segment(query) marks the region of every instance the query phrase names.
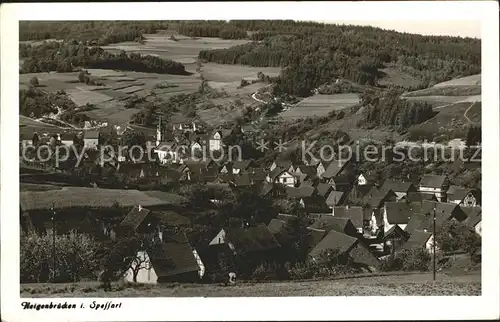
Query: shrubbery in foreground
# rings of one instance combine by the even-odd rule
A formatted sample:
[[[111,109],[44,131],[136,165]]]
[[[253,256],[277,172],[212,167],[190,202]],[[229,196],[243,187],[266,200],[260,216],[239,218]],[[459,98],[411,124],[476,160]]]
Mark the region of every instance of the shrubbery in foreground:
[[[415,248],[411,249],[403,249],[395,253],[394,256],[390,256],[382,260],[382,264],[381,269],[384,271],[425,271],[429,270],[429,266],[431,261],[431,255],[426,249],[422,248]]]

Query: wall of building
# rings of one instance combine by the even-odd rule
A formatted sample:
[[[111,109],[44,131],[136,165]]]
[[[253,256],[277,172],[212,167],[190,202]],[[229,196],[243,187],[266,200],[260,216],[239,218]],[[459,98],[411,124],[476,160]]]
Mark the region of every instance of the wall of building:
[[[209,244],[210,245],[224,244],[226,241],[226,232],[222,229]]]
[[[136,283],[152,284],[156,284],[158,281],[158,277],[155,271],[150,262],[148,254],[144,251],[139,251],[137,254],[137,258],[140,258],[142,262],[141,264],[141,268],[138,273]],[[131,268],[124,274],[124,280],[132,283],[134,282],[133,277],[133,272]],[[134,266],[136,265],[131,265]]]

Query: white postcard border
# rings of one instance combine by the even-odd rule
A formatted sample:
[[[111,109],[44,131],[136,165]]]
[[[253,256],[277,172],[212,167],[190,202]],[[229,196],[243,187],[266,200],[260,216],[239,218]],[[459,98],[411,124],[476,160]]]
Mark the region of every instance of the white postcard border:
[[[7,321],[68,320],[102,321],[151,320],[173,321],[188,320],[329,320],[448,319],[485,319],[498,318],[499,252],[499,118],[498,3],[494,1],[451,1],[431,2],[260,2],[188,3],[77,3],[69,4],[55,3],[9,4],[1,6],[1,188],[1,319]],[[341,20],[373,20],[373,18],[391,20],[481,20],[482,30],[482,89],[483,111],[482,116],[483,152],[483,248],[482,297],[334,297],[239,298],[116,298],[110,300],[123,303],[121,309],[104,311],[78,310],[22,310],[19,292],[19,169],[17,162],[18,146],[18,20],[113,20],[252,19]],[[66,298],[61,300],[77,304],[84,303],[88,304],[97,299]],[[44,299],[45,303],[55,302],[60,299]]]

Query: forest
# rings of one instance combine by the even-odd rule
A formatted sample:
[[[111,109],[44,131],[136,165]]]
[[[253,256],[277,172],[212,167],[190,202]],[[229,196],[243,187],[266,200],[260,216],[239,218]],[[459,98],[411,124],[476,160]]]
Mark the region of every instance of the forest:
[[[227,64],[243,64],[259,67],[283,67],[282,75],[276,80],[275,95],[285,93],[305,97],[311,95],[312,91],[322,85],[340,78],[346,79],[362,85],[377,85],[378,81],[385,74],[379,70],[390,64],[418,78],[421,82],[417,88],[424,88],[445,80],[480,73],[481,69],[481,43],[479,39],[442,36],[425,36],[378,29],[373,27],[329,24],[288,20],[237,20],[233,21],[166,21],[112,22],[103,21],[85,22],[24,22],[20,24],[20,40],[63,39],[74,39],[95,45],[101,45],[122,41],[133,41],[142,38],[143,34],[153,33],[163,30],[176,31],[191,37],[247,38],[253,42],[225,49],[207,50],[199,52],[199,58],[205,61]],[[121,58],[113,57],[106,60],[91,61],[96,68],[104,66],[122,67],[130,61],[132,65],[147,66],[139,69],[150,70],[174,70],[173,74],[183,69],[175,63],[167,61],[163,63],[154,58],[125,60]],[[41,58],[34,62],[28,61],[24,70],[44,70],[37,65],[48,66]],[[58,64],[60,70],[68,69],[70,65],[67,60]]]
[[[298,28],[295,35],[286,34],[272,35],[259,42],[254,42],[225,49],[200,51],[199,58],[205,61],[227,64],[242,64],[260,67],[284,67],[277,88],[281,92],[304,96],[310,96],[313,89],[338,78],[348,79],[362,85],[377,85],[377,81],[385,75],[379,70],[390,63],[421,80],[421,89],[452,78],[479,73],[481,68],[480,55],[480,41],[475,39],[466,39],[447,37],[431,37],[398,33],[371,28],[331,26],[329,28],[313,34],[309,28]]]
[[[372,128],[382,126],[391,126],[401,133],[406,131],[412,125],[421,123],[435,116],[436,112],[434,112],[431,105],[425,102],[419,101],[410,101],[400,98],[401,93],[397,90],[382,91],[366,90],[361,94],[362,108],[362,116],[357,125],[361,127]]]
[[[112,69],[142,72],[163,73],[181,75],[187,74],[184,65],[176,61],[162,59],[158,57],[133,53],[127,54],[123,51],[116,55],[105,51],[99,47],[89,47],[76,41],[62,43],[54,42],[46,42],[40,45],[34,46],[27,44],[20,44],[20,57],[25,59],[19,73],[33,73],[54,71],[61,72],[70,72],[74,70],[78,67],[106,69]]]

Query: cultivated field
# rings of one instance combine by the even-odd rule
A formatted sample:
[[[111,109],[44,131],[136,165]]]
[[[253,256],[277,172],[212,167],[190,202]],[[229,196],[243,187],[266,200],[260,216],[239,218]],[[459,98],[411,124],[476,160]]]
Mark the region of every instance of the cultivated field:
[[[145,39],[144,44],[133,42],[118,43],[102,47],[107,51],[117,53],[122,51],[153,55],[183,63],[192,75],[187,76],[94,69],[87,69],[90,74],[104,84],[103,86],[86,85],[78,82],[78,73],[44,73],[20,74],[20,88],[28,88],[31,77],[38,77],[41,89],[48,92],[56,92],[63,89],[77,105],[94,104],[97,109],[85,112],[91,118],[117,125],[127,124],[131,116],[139,111],[138,109],[126,109],[124,101],[132,95],[143,96],[153,94],[162,99],[167,99],[175,94],[190,93],[197,91],[201,83],[200,75],[196,70],[198,66],[196,62],[200,50],[228,48],[235,45],[244,44],[248,40],[227,40],[216,38],[192,38],[180,35],[175,32],[168,32],[164,31],[157,34],[144,35]],[[216,109],[200,110],[198,114],[202,121],[214,126],[233,121],[235,117],[240,116],[243,108],[256,102],[250,96],[264,85],[260,82],[240,88],[241,80],[245,79],[249,81],[257,79],[257,73],[262,71],[265,75],[276,76],[280,73],[280,68],[261,68],[237,65],[226,65],[211,63],[205,63],[201,68],[201,73],[210,86],[219,90],[224,90],[228,96],[213,103],[220,106]],[[169,39],[173,35],[175,40]]]
[[[442,274],[437,274],[437,280],[433,283],[431,274],[411,274],[413,275],[369,277],[335,280],[259,283],[239,283],[234,286],[225,286],[213,284],[180,284],[158,285],[138,285],[132,286],[117,284],[113,286],[114,291],[106,293],[98,288],[98,284],[94,282],[71,284],[21,284],[21,297],[57,297],[61,296],[74,297],[229,297],[249,297],[258,296],[262,297],[289,296],[422,296],[429,295],[440,296],[462,295],[477,296],[481,295],[481,280],[478,274],[452,277]]]
[[[434,87],[438,87],[457,86],[466,86],[477,85],[481,85],[481,74],[476,74],[478,75],[473,75],[465,77],[459,78],[444,82],[434,85]]]
[[[194,66],[200,50],[221,49],[228,48],[232,46],[248,43],[248,40],[228,40],[216,38],[193,38],[180,35],[176,32],[165,31],[155,34],[147,34],[143,35],[146,41],[142,44],[135,42],[123,42],[101,47],[113,53],[117,53],[122,50],[129,52],[139,53],[153,55],[157,56],[161,58],[170,59],[185,64],[189,71],[193,71],[196,67]],[[169,39],[172,35],[176,40]]]
[[[327,116],[332,111],[340,110],[359,103],[359,94],[349,93],[347,94],[321,95],[315,95],[304,99],[294,106],[283,112],[280,116],[285,120],[289,120],[317,116],[315,117]]]
[[[20,197],[21,207],[26,211],[37,209],[38,210],[45,210],[50,209],[53,204],[57,208],[85,207],[91,205],[94,207],[110,207],[117,202],[123,207],[130,207],[138,205],[149,206],[154,206],[178,204],[183,200],[181,196],[161,192],[155,193],[150,191],[146,192],[135,190],[105,189],[95,188],[72,187],[65,187],[59,190],[35,191],[27,191],[21,192]]]

